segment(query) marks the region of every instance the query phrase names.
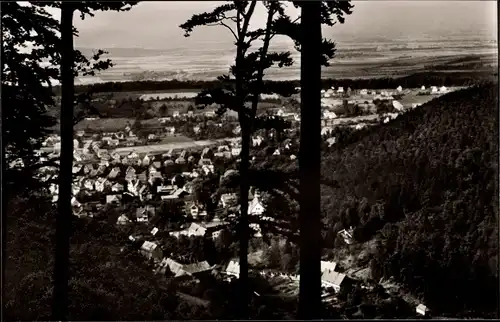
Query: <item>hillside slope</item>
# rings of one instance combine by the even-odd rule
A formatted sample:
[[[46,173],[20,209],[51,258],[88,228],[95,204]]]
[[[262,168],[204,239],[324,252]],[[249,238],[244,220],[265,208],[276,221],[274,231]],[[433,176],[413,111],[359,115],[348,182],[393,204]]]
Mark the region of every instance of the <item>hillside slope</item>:
[[[325,236],[332,236],[343,227],[355,226],[354,236],[358,241],[377,240],[370,265],[374,279],[393,277],[428,304],[437,314],[451,314],[457,316],[496,317],[498,294],[498,216],[497,165],[498,141],[498,84],[491,84],[455,92],[434,100],[398,118],[393,122],[352,134],[350,138],[324,153],[322,170],[325,179],[339,183],[337,188],[322,186],[322,209],[328,231]],[[333,247],[332,238],[326,238],[327,247]]]

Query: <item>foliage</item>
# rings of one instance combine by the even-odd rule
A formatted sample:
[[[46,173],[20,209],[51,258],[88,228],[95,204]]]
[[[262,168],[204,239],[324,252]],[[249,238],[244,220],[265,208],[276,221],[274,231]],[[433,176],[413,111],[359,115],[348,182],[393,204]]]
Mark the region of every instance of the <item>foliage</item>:
[[[180,310],[174,286],[152,274],[151,269],[137,252],[119,252],[127,242],[127,236],[103,221],[73,218],[73,231],[71,252],[70,311],[69,320],[139,320],[196,319],[200,317],[194,310]],[[53,256],[54,210],[46,199],[33,197],[29,199],[14,199],[8,206],[5,252],[10,255],[5,268],[5,319],[10,320],[50,320],[51,306]]]
[[[38,187],[39,183],[34,180],[33,174],[41,165],[37,153],[45,136],[49,133],[48,129],[56,123],[54,118],[47,114],[48,109],[55,105],[53,90],[54,82],[60,81],[60,72],[58,66],[61,61],[60,53],[61,43],[59,34],[60,28],[59,23],[43,8],[48,5],[57,7],[59,3],[45,3],[33,2],[28,5],[21,5],[15,2],[11,2],[2,7],[2,35],[3,39],[2,54],[2,95],[4,110],[5,124],[3,134],[6,160],[6,164],[20,158],[25,166],[21,169],[17,168],[7,170],[5,180],[11,192],[18,189],[27,190]],[[98,71],[110,67],[110,61],[99,59],[105,52],[97,50],[92,57],[88,58],[83,55],[79,51],[75,51],[74,71],[76,75],[91,75]],[[88,107],[89,92],[76,96],[75,103]],[[91,7],[95,7],[97,3],[78,5],[83,12]],[[83,118],[86,114],[86,109],[77,115],[77,120]],[[20,186],[15,184],[22,182]]]

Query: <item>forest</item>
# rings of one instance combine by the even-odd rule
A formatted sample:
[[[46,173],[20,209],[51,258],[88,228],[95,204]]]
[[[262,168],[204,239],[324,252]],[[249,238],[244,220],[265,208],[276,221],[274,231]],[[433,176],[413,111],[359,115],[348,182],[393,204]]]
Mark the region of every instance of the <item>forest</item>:
[[[494,73],[478,73],[473,71],[467,72],[455,72],[443,73],[435,71],[421,72],[399,78],[345,79],[322,79],[323,88],[328,88],[332,86],[339,87],[337,86],[350,87],[353,89],[380,89],[395,88],[399,86],[406,88],[418,88],[423,85],[428,86],[465,86],[476,84],[478,80],[491,81],[498,75]],[[74,87],[77,93],[86,93],[90,91],[94,93],[117,92],[155,91],[166,90],[201,90],[211,88],[219,84],[218,80],[209,81],[193,80],[188,81],[180,80],[172,80],[170,81],[143,81],[121,82],[112,82],[100,83],[89,85],[79,85]],[[286,87],[291,85],[295,87],[300,86],[300,80],[295,80],[291,81],[266,81],[265,86],[269,87],[284,86]],[[53,87],[56,95],[60,95],[60,87]]]
[[[350,133],[344,133],[343,139],[323,154],[322,176],[327,182],[336,182],[336,187],[322,185],[322,208],[325,224],[325,236],[333,236],[342,228],[354,227],[354,237],[360,243],[370,240],[377,241],[369,264],[375,280],[393,277],[440,313],[463,317],[485,317],[496,316],[498,287],[498,192],[497,188],[498,116],[498,85],[490,84],[455,92],[430,102],[399,117],[390,123]],[[331,238],[324,241],[327,248],[335,247]]]

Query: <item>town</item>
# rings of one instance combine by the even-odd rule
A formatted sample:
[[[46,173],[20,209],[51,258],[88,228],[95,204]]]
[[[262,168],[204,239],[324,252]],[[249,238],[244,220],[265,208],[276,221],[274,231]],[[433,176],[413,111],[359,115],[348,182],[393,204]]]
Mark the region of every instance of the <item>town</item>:
[[[175,280],[181,287],[182,295],[206,306],[208,301],[198,294],[188,294],[194,285],[203,281],[206,276],[218,276],[222,281],[239,277],[239,267],[234,240],[234,222],[239,210],[238,169],[241,140],[237,137],[240,131],[236,118],[225,115],[221,117],[212,110],[207,111],[193,108],[183,111],[173,108],[167,110],[168,115],[157,119],[158,125],[148,128],[128,123],[123,129],[113,132],[77,130],[74,141],[73,192],[73,214],[81,218],[108,218],[108,224],[128,235],[128,243],[123,245],[122,252],[139,252],[158,276]],[[338,129],[360,130],[371,125],[388,123],[400,115],[438,96],[459,89],[453,88],[422,87],[418,89],[370,90],[353,90],[340,87],[322,90],[322,133],[326,149],[334,148],[337,141],[335,134]],[[252,219],[250,227],[253,234],[249,259],[252,271],[273,285],[274,291],[287,296],[297,296],[299,278],[297,248],[283,237],[275,236],[265,227],[276,220],[270,195],[251,187],[248,212]],[[268,117],[285,120],[288,125],[282,132],[274,130],[261,130],[252,135],[251,162],[256,165],[266,159],[279,164],[293,164],[297,162],[300,116],[291,106],[285,106],[260,111]],[[391,286],[390,282],[372,281],[367,267],[357,267],[348,260],[334,261],[331,253],[325,255],[321,264],[324,301],[335,307],[342,289],[350,289],[356,284],[366,289],[383,286],[390,294]],[[43,181],[52,182],[50,188],[55,203],[58,199],[57,167],[44,167],[40,172]],[[57,158],[60,145],[58,135],[52,135],[44,143],[44,151],[50,152],[49,158]],[[352,227],[344,227],[336,233],[343,242],[343,248],[355,248]],[[409,300],[417,315],[428,315],[427,307],[415,300]],[[229,127],[221,137],[208,137],[216,128]],[[163,143],[179,136],[193,137],[198,140]],[[161,106],[172,102],[164,99],[155,101]],[[98,118],[86,118],[86,123],[99,122]]]

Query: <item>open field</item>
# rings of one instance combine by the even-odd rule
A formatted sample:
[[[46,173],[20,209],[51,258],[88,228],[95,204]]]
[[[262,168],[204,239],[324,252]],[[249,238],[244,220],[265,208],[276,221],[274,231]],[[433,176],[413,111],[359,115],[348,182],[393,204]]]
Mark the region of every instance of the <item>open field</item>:
[[[98,118],[100,119],[88,120],[83,120],[74,126],[75,131],[91,129],[92,130],[97,130],[105,132],[113,132],[120,131],[124,130],[127,125],[131,125],[135,123],[135,120],[131,118]]]
[[[135,152],[139,154],[144,154],[149,153],[156,154],[168,152],[169,150],[190,149],[197,149],[202,148],[220,143],[220,142],[234,140],[234,138],[226,138],[228,139],[214,140],[207,140],[195,141],[193,140],[181,142],[173,142],[165,144],[159,144],[143,146],[124,147],[113,150],[121,155],[126,155],[132,152]]]

